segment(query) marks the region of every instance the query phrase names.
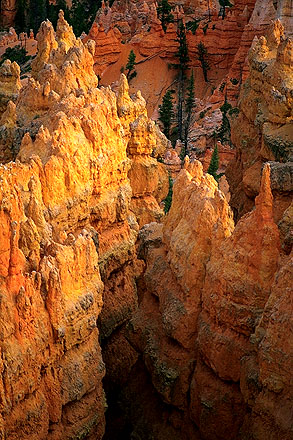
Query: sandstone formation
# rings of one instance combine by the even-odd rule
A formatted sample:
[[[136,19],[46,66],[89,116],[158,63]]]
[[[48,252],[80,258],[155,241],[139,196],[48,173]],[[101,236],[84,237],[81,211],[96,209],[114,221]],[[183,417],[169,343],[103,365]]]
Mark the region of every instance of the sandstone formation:
[[[134,279],[140,273],[142,264],[137,261],[134,247],[139,226],[131,209],[131,189],[128,173],[137,166],[147,170],[140,194],[134,184],[134,198],[152,199],[152,212],[156,217],[161,211],[158,204],[168,191],[163,187],[167,175],[156,160],[150,157],[153,148],[160,149],[162,140],[151,121],[147,118],[144,101],[139,94],[134,102],[128,95],[126,78],[122,78],[118,97],[109,89],[97,89],[98,81],[93,69],[94,42],[88,41],[85,46],[74,34],[60,12],[56,33],[49,22],[43,23],[38,34],[38,54],[33,63],[32,78],[20,89],[18,65],[7,62],[2,66],[1,82],[3,101],[11,99],[1,118],[1,212],[0,266],[1,276],[1,410],[1,437],[8,439],[31,439],[63,439],[76,438],[101,439],[105,428],[104,415],[106,404],[102,384],[105,368],[99,343],[98,316],[101,335],[110,334],[126,320],[137,302]],[[160,185],[159,189],[148,179],[155,179]],[[145,201],[143,214],[147,216],[148,205]],[[127,157],[127,151],[135,160]]]
[[[272,23],[266,38],[262,37],[255,41],[249,55],[250,69],[250,75],[242,90],[239,104],[240,112],[232,128],[232,141],[237,150],[236,159],[232,163],[228,172],[228,178],[233,194],[231,204],[238,216],[248,211],[252,207],[260,186],[260,174],[263,163],[269,160],[279,162],[278,172],[274,172],[273,186],[274,198],[274,210],[275,220],[279,221],[284,211],[291,202],[292,194],[292,141],[293,137],[292,110],[292,56],[292,41],[284,35],[284,28],[281,22],[278,20]],[[273,170],[277,170],[274,165]]]
[[[161,423],[162,432],[166,432],[166,423],[171,433],[175,431],[183,439],[197,439],[196,425],[203,440],[253,438],[260,440],[282,438],[289,439],[291,435],[292,392],[288,385],[286,371],[290,371],[290,351],[285,342],[291,334],[289,313],[290,305],[292,267],[289,256],[280,260],[280,244],[278,228],[273,219],[273,203],[270,178],[270,165],[265,166],[259,195],[256,199],[256,209],[241,219],[235,228],[230,209],[224,195],[219,191],[213,178],[203,174],[200,162],[187,163],[175,182],[172,207],[163,226],[153,223],[144,227],[140,233],[139,255],[145,259],[146,267],[139,292],[140,304],[131,321],[127,337],[141,355],[156,391],[169,406],[168,422]],[[281,350],[284,368],[280,371],[276,357],[271,366],[270,360]],[[282,288],[282,303],[275,300]],[[275,335],[271,329],[273,325],[278,327]],[[279,313],[277,322],[272,313]],[[288,325],[282,326],[283,318]],[[286,405],[282,416],[282,405]]]
[[[15,102],[18,96],[19,91],[21,87],[20,78],[20,70],[19,66],[14,61],[12,64],[10,60],[6,60],[0,67],[0,116],[6,109],[7,105],[9,101]]]
[[[38,52],[33,61],[30,77],[21,83],[18,64],[7,61],[0,67],[0,372],[0,437],[9,440],[111,440],[127,438],[147,440],[292,440],[293,427],[292,382],[292,247],[293,243],[292,164],[292,109],[293,47],[280,20],[269,22],[279,16],[287,29],[291,24],[290,0],[237,0],[224,19],[218,16],[220,3],[214,0],[171,0],[176,21],[163,32],[154,0],[115,0],[111,7],[104,1],[89,34],[77,39],[60,11],[56,32],[49,21],[43,22],[37,36]],[[195,71],[197,99],[190,132],[191,158],[186,156],[183,165],[179,157],[183,144],[178,141],[174,149],[147,113],[147,105],[154,114],[166,88],[176,86],[176,71],[167,67],[177,59],[177,20],[192,21],[199,17],[203,18],[195,33],[186,33],[192,65]],[[222,123],[221,105],[226,98],[234,104],[240,93],[239,107],[232,122],[232,147],[218,143],[221,173],[228,170],[218,183],[206,172],[215,142],[214,132]],[[207,47],[210,61],[209,84],[205,84],[197,55],[197,45],[202,40]],[[129,83],[120,70],[132,48],[136,52],[138,76]],[[168,171],[174,179],[172,207],[166,217],[162,208],[169,189]],[[139,83],[146,92],[148,103],[139,91],[131,94]],[[115,81],[114,88],[100,86]],[[261,36],[270,25],[267,37]]]
[[[13,26],[16,13],[17,9],[17,1],[15,0],[1,0],[0,5],[0,26],[6,28]]]
[[[7,32],[0,33],[0,56],[2,56],[8,48],[18,48],[25,47],[28,55],[36,55],[37,43],[34,38],[34,34],[32,30],[30,31],[29,36],[26,32],[22,32],[18,35],[12,26]]]

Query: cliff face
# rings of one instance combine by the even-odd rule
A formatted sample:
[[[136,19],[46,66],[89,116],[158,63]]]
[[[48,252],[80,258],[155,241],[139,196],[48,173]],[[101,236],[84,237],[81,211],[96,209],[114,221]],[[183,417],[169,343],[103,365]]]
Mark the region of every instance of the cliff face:
[[[174,184],[172,208],[165,219],[160,204],[168,193],[168,178],[165,168],[157,159],[165,156],[173,172],[178,174],[179,160],[175,150],[166,152],[168,141],[147,115],[146,102],[139,91],[131,97],[125,75],[121,76],[115,93],[109,88],[99,87],[97,76],[113,65],[133,47],[143,62],[138,65],[142,77],[146,57],[156,55],[152,74],[158,77],[156,66],[174,58],[177,47],[175,26],[170,24],[165,35],[157,19],[153,0],[128,2],[116,1],[111,8],[104,4],[89,35],[82,40],[76,38],[60,12],[56,33],[49,22],[43,23],[38,34],[38,53],[32,64],[32,77],[21,85],[18,64],[5,62],[0,70],[0,326],[1,370],[0,438],[41,440],[137,438],[163,440],[261,440],[292,439],[292,259],[292,41],[286,38],[280,21],[273,23],[267,38],[256,39],[249,55],[249,69],[245,71],[246,52],[253,35],[267,27],[270,15],[278,14],[288,18],[288,2],[283,2],[235,1],[235,9],[223,21],[217,16],[216,2],[210,2],[212,20],[205,31],[201,25],[196,34],[187,33],[191,59],[196,58],[196,45],[203,39],[213,53],[215,81],[250,72],[241,92],[238,117],[232,128],[232,139],[238,152],[228,174],[232,195],[231,204],[239,220],[235,226],[228,200],[229,192],[224,178],[220,184],[228,198],[210,175],[204,174],[202,163],[187,159]],[[176,2],[176,16],[192,18],[199,10],[209,19],[205,1],[195,0]],[[225,95],[218,90],[209,102],[217,105]],[[239,83],[235,89],[227,87],[227,94],[232,97],[240,87]],[[168,85],[163,78],[159,78],[161,91]],[[130,39],[129,47],[121,43],[122,38]],[[90,37],[101,44],[97,48]]]
[[[140,232],[140,255],[146,260],[146,268],[143,279],[139,309],[132,318],[128,338],[142,354],[145,366],[151,377],[153,385],[164,401],[174,409],[168,420],[169,424],[180,431],[181,438],[197,438],[195,433],[189,436],[195,426],[199,427],[201,438],[213,440],[217,439],[254,438],[259,440],[278,438],[280,431],[283,438],[289,439],[291,435],[292,421],[289,415],[292,410],[286,372],[290,363],[290,349],[285,341],[289,336],[290,284],[287,279],[293,274],[289,257],[279,260],[280,250],[279,231],[273,219],[273,201],[270,185],[270,166],[266,165],[263,172],[260,193],[256,199],[256,209],[242,218],[235,228],[230,209],[225,198],[211,177],[203,174],[201,163],[188,164],[175,181],[172,207],[163,226],[154,224],[148,225]],[[276,357],[281,352],[281,361],[284,366],[280,371]],[[275,301],[282,289],[281,300]]]
[[[6,28],[13,26],[15,17],[17,10],[17,4],[16,0],[1,0],[0,5],[1,18],[0,19],[0,26]]]
[[[272,166],[273,181],[272,186],[275,195],[274,204],[275,220],[279,221],[291,201],[292,193],[292,104],[291,100],[292,88],[292,41],[285,36],[283,26],[279,20],[272,23],[266,38],[262,37],[254,43],[249,55],[250,75],[242,90],[239,103],[240,112],[232,129],[232,141],[237,150],[236,161],[232,163],[227,175],[233,194],[231,203],[236,212],[241,215],[252,207],[254,199],[259,190],[261,169],[264,162],[269,160],[280,162]],[[237,166],[237,175],[233,172]]]
[[[33,63],[33,76],[19,92],[19,70],[17,65],[6,63],[2,68],[6,96],[15,100],[9,102],[1,118],[1,144],[2,164],[0,168],[1,180],[1,237],[0,241],[1,299],[1,435],[8,439],[17,439],[21,431],[22,439],[103,438],[105,401],[102,383],[105,369],[101,354],[97,321],[99,314],[101,333],[110,332],[125,320],[137,302],[133,278],[140,273],[141,267],[135,256],[135,244],[138,227],[135,216],[131,210],[131,188],[128,174],[136,165],[127,155],[128,148],[132,156],[143,154],[145,167],[152,167],[152,175],[145,174],[145,190],[139,194],[141,204],[145,204],[144,197],[152,197],[152,212],[148,218],[162,214],[158,204],[166,193],[166,175],[155,159],[149,157],[153,147],[161,148],[162,139],[146,116],[145,103],[139,94],[134,102],[128,95],[126,80],[122,78],[118,97],[109,89],[98,89],[93,67],[94,42],[89,41],[85,46],[76,37],[60,13],[56,34],[48,21],[43,23],[38,35],[38,54]],[[162,183],[160,193],[147,180],[152,176]],[[141,141],[141,151],[133,151],[136,137]],[[111,308],[113,288],[116,295],[115,312]],[[147,129],[148,135],[144,142],[144,134]]]

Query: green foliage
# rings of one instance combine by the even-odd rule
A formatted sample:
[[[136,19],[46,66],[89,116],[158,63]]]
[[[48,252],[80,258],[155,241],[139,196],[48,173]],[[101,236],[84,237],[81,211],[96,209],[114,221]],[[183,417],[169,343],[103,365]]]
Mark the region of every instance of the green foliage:
[[[229,113],[230,116],[235,116],[237,117],[240,111],[238,107],[233,107],[235,108],[231,108],[228,113]]]
[[[133,50],[131,50],[128,57],[128,61],[126,65],[127,74],[126,74],[128,81],[137,76],[137,73],[135,69],[136,61],[135,63],[136,57],[136,56]]]
[[[204,36],[206,34],[208,27],[208,22],[203,28]]]
[[[66,4],[65,0],[59,0],[54,4],[50,4],[49,0],[47,0],[47,17],[51,22],[53,24],[54,28],[56,28],[58,17],[59,11],[62,9],[64,13],[64,16],[67,21],[71,22],[69,14],[69,10]]]
[[[227,97],[225,97],[225,101],[223,105],[220,108],[220,109],[223,114],[228,114],[226,113],[232,109],[232,106],[229,102],[228,104]]]
[[[187,153],[187,150],[185,145],[182,145],[181,152],[180,151],[180,156],[179,156],[181,160],[182,161],[183,161]]]
[[[30,25],[30,15],[29,0],[17,0],[16,2],[16,6],[17,12],[15,18],[15,27],[17,32],[25,31],[29,31]]]
[[[40,25],[44,20],[49,19],[55,27],[56,26],[58,15],[59,10],[62,9],[65,14],[65,18],[70,21],[69,11],[66,4],[66,0],[56,0],[56,4],[50,4],[48,0],[17,0],[17,12],[15,20],[15,27],[18,32],[28,32],[32,28],[35,34],[38,32]]]
[[[178,66],[184,73],[186,69],[187,70],[190,60],[188,52],[188,49],[186,37],[186,29],[182,21],[180,21],[179,24],[177,34],[177,41],[179,44],[179,48],[177,54],[176,52],[176,57],[177,57],[179,61],[179,66]]]
[[[74,33],[79,37],[83,31],[88,33],[98,9],[101,5],[101,0],[73,0],[71,10],[67,6],[66,0],[56,0],[55,4],[51,4],[49,0],[17,0],[17,12],[15,21],[16,25],[16,30],[20,32],[24,31],[28,32],[32,28],[36,34],[43,20],[49,19],[55,28],[56,26],[60,9],[64,11],[65,18],[73,27]]]
[[[226,85],[226,82],[223,82],[219,88],[219,89],[222,94],[224,90]]]
[[[195,106],[195,94],[194,89],[195,91],[194,82],[194,76],[193,69],[192,71],[187,88],[187,96],[185,102],[185,110],[186,114],[185,129],[184,143],[185,147],[183,152],[181,152],[184,157],[181,157],[182,161],[185,157],[187,150],[188,134],[190,125],[192,112]]]
[[[195,96],[194,89],[195,91],[194,80],[194,76],[193,69],[190,77],[189,82],[187,89],[187,95],[185,103],[185,107],[187,114],[191,114],[191,113],[195,106]]]
[[[264,136],[264,141],[266,146],[267,145],[275,156],[276,161],[281,162],[286,162],[290,160],[290,151],[292,151],[293,147],[293,143],[291,142],[287,143],[280,137],[274,138],[270,136]]]
[[[208,81],[207,73],[209,69],[210,71],[210,66],[208,60],[208,55],[207,50],[205,46],[202,42],[200,42],[197,47],[198,49],[198,58],[201,64],[205,81],[205,82],[209,82]]]
[[[237,85],[239,82],[240,81],[236,78],[230,78],[230,82],[234,85]]]
[[[162,105],[159,106],[159,119],[162,123],[164,128],[163,127],[163,132],[166,136],[168,139],[170,136],[170,131],[172,120],[174,116],[173,100],[173,96],[172,96],[174,92],[173,90],[168,90],[165,94],[162,101]]]
[[[174,17],[172,13],[171,14],[172,8],[170,4],[169,4],[168,0],[161,0],[158,4],[157,11],[157,15],[161,22],[164,32],[166,32],[168,24],[174,21]]]
[[[96,15],[97,11],[101,6],[101,0],[72,0],[72,7],[69,14],[69,21],[73,28],[74,32],[76,36],[80,36],[84,32],[88,33]],[[64,0],[60,0],[58,1],[64,2]]]
[[[231,7],[234,5],[228,0],[219,0],[220,9],[219,14],[219,16],[222,16],[223,21],[226,15],[226,7]]]
[[[232,110],[232,106],[228,103],[227,98],[228,97],[225,97],[225,101],[223,105],[220,108],[220,109],[222,113],[222,123],[220,128],[217,134],[218,139],[220,139],[222,143],[227,142],[231,143],[230,142],[231,135],[231,131],[230,122],[226,114]]]
[[[175,68],[179,69],[178,82],[179,87],[178,88],[178,109],[177,113],[178,127],[178,139],[183,140],[183,113],[184,93],[184,89],[185,73],[189,66],[188,65],[190,61],[186,37],[186,28],[181,19],[178,24],[177,33],[177,42],[179,43],[178,52],[175,54],[178,60],[178,64],[174,64]]]
[[[186,28],[187,30],[191,30],[192,34],[194,35],[199,26],[200,20],[196,19],[193,21],[189,21],[191,22],[186,23]]]
[[[209,107],[205,109],[206,110],[201,111],[199,115],[200,119],[203,119],[208,111],[213,107]]]
[[[167,196],[165,200],[164,201],[164,211],[166,215],[169,211],[172,203],[173,189],[173,181],[169,172],[169,191]]]
[[[20,67],[22,74],[30,69],[30,65],[25,65],[31,58],[31,57],[27,55],[25,47],[22,47],[19,45],[16,46],[10,49],[10,47],[6,49],[0,60],[0,67],[6,59],[8,59],[12,62],[17,62]]]
[[[217,174],[217,171],[219,167],[219,157],[218,150],[217,146],[215,146],[207,172],[214,177],[217,182],[219,177]]]
[[[7,59],[8,59],[12,62],[16,61],[19,65],[25,64],[30,58],[30,56],[27,56],[25,48],[18,45],[12,48],[8,47],[2,56],[0,62],[0,66]]]

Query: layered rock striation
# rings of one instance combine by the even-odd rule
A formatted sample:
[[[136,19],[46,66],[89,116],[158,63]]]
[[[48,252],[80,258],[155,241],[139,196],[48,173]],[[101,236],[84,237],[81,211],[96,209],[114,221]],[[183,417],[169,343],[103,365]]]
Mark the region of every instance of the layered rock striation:
[[[250,74],[249,78],[242,88],[239,104],[240,113],[232,128],[232,141],[237,150],[236,159],[232,163],[227,175],[233,193],[231,204],[238,216],[248,211],[252,207],[260,186],[260,173],[264,162],[269,161],[277,162],[272,165],[272,187],[274,194],[274,210],[276,222],[280,220],[285,210],[291,202],[292,194],[292,143],[293,139],[292,110],[292,41],[285,36],[283,24],[278,20],[272,23],[266,38],[262,37],[255,41],[249,55],[250,67]],[[233,171],[237,166],[237,175]]]
[[[31,439],[37,439],[102,438],[105,426],[104,415],[106,404],[102,383],[105,367],[102,357],[97,322],[99,316],[100,335],[109,334],[123,323],[137,304],[136,290],[134,280],[141,270],[141,264],[136,259],[135,244],[138,227],[131,205],[132,191],[128,174],[132,168],[132,159],[127,156],[128,149],[132,156],[143,152],[145,168],[150,161],[152,174],[145,173],[145,191],[139,194],[143,204],[144,196],[153,197],[152,214],[162,213],[158,203],[166,194],[162,183],[160,192],[147,182],[150,177],[164,183],[167,175],[155,159],[149,157],[153,147],[161,148],[162,139],[146,116],[145,103],[140,95],[134,102],[128,95],[126,78],[122,78],[118,97],[109,89],[97,89],[98,80],[93,70],[94,43],[90,40],[84,45],[74,34],[60,12],[56,33],[49,22],[43,22],[37,37],[38,53],[32,65],[32,78],[20,89],[18,65],[7,62],[2,66],[3,112],[1,117],[0,216],[1,220],[0,261],[1,283],[1,419],[0,425],[1,435],[7,439]],[[141,152],[134,151],[135,139],[141,139]],[[149,136],[144,140],[146,130]]]
[[[172,207],[163,225],[153,223],[144,227],[140,233],[139,255],[145,259],[146,265],[140,292],[141,303],[130,324],[127,337],[142,356],[146,369],[150,375],[154,387],[169,408],[167,423],[170,429],[180,432],[180,438],[198,438],[197,427],[203,440],[253,438],[260,440],[270,438],[290,438],[292,426],[291,413],[292,409],[286,371],[290,364],[290,351],[283,338],[288,340],[289,324],[288,304],[292,292],[289,279],[292,275],[291,259],[283,254],[281,260],[279,230],[273,219],[273,201],[270,178],[270,164],[265,165],[255,210],[243,217],[235,227],[231,211],[224,195],[218,188],[213,178],[203,174],[201,163],[195,162],[186,165],[175,182]],[[269,362],[280,351],[285,369],[279,370],[277,358]],[[275,298],[282,287],[282,299],[281,303]],[[277,333],[273,334],[272,325],[276,325]],[[281,416],[283,403],[286,408]],[[282,319],[287,324],[282,328]]]

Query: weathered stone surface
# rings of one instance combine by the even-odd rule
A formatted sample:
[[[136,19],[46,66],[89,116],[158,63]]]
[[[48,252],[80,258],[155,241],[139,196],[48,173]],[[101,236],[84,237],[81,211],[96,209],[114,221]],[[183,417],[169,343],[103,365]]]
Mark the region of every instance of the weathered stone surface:
[[[13,26],[16,13],[17,9],[17,1],[15,0],[2,0],[0,5],[1,9],[0,11],[1,13],[0,26],[6,28]]]
[[[242,438],[241,429],[245,429],[249,417],[246,413],[247,394],[241,386],[243,374],[254,374],[251,366],[246,371],[242,361],[251,350],[251,338],[264,318],[279,271],[280,246],[279,231],[273,219],[273,201],[270,178],[270,164],[264,166],[260,193],[256,199],[256,208],[240,220],[235,228],[225,196],[218,190],[213,177],[203,174],[200,162],[187,163],[175,181],[172,206],[163,226],[153,223],[141,229],[139,255],[146,260],[146,268],[139,290],[140,304],[132,319],[128,337],[137,350],[141,352],[147,369],[151,375],[153,385],[165,401],[189,414],[189,419],[182,428],[182,432],[194,422],[199,428],[203,438],[213,440]],[[260,439],[264,439],[266,435],[258,435],[257,421],[250,431]],[[248,404],[256,409],[250,398]],[[289,435],[288,427],[282,431]],[[288,285],[288,278],[281,282]],[[190,388],[191,402],[187,395]],[[260,423],[266,424],[265,417]]]
[[[10,60],[6,60],[0,68],[0,116],[6,109],[7,105],[10,100],[15,102],[18,96],[19,91],[21,87],[20,78],[20,69],[16,62],[11,63]]]
[[[2,432],[8,440],[23,438],[60,440],[74,438],[102,439],[105,426],[104,414],[106,405],[102,384],[105,368],[99,343],[98,318],[101,336],[108,336],[128,319],[137,306],[137,296],[135,281],[142,269],[142,264],[137,261],[135,247],[138,226],[130,205],[132,192],[128,176],[132,161],[127,156],[131,139],[139,139],[142,144],[139,151],[153,172],[145,174],[146,193],[154,199],[158,210],[158,202],[165,192],[147,179],[154,179],[159,184],[164,173],[157,161],[149,156],[161,138],[146,115],[145,102],[138,93],[136,103],[128,96],[126,80],[117,98],[110,89],[96,89],[97,79],[93,69],[94,45],[89,40],[85,45],[77,39],[60,12],[56,33],[48,21],[42,24],[38,37],[39,52],[33,64],[33,77],[20,91],[18,65],[6,63],[3,69],[11,76],[4,89],[20,92],[15,105],[11,100],[1,119],[0,131],[8,136],[1,138],[1,153],[4,164],[0,165],[0,217],[1,331],[0,340],[2,356],[1,360]],[[10,162],[12,151],[18,156],[16,162]],[[135,120],[143,118],[144,124],[135,126]],[[148,139],[142,136],[148,131]]]
[[[279,20],[271,24],[267,39],[263,37],[256,41],[249,54],[250,66],[250,75],[242,90],[240,100],[240,113],[232,128],[232,140],[238,151],[235,161],[232,162],[227,174],[232,193],[231,204],[240,216],[252,207],[253,201],[259,190],[260,178],[260,173],[264,162],[271,161],[282,162],[272,166],[272,188],[275,197],[274,216],[276,221],[280,220],[284,211],[290,203],[292,195],[291,171],[293,134],[291,97],[292,91],[292,41],[284,36],[284,28]],[[287,173],[286,183],[283,181]],[[238,176],[234,175],[236,168]]]

